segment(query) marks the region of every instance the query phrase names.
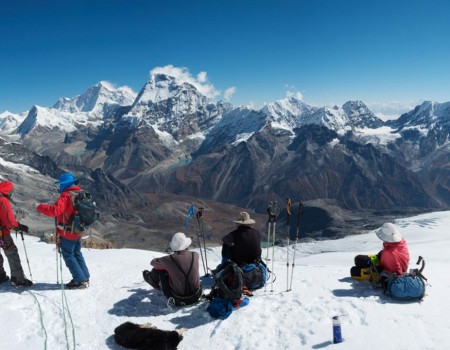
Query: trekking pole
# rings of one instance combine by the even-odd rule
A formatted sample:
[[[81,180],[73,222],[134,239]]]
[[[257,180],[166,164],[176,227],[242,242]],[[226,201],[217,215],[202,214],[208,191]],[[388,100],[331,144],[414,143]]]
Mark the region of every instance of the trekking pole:
[[[270,202],[267,208],[267,211],[269,215],[268,224],[267,236],[266,255],[266,261],[268,266],[269,256],[269,251],[271,232],[271,222],[272,218],[271,213],[269,208],[271,207],[272,203],[273,202]],[[265,291],[266,293],[267,286],[267,282],[265,285]]]
[[[33,281],[32,273],[31,270],[29,261],[28,256],[24,239],[23,232],[21,231],[19,231],[22,239],[24,250],[28,267],[30,275],[31,282],[32,281]],[[16,233],[17,235],[17,230]]]
[[[287,264],[286,262],[287,268],[287,278],[286,283],[287,281],[287,287],[286,291],[289,291],[289,250],[290,230],[290,217],[292,213],[291,211],[292,207],[291,199],[289,197],[287,200],[286,209],[286,213],[287,237],[286,235],[287,243]]]
[[[272,270],[272,274],[274,271],[275,251],[276,233],[276,219],[280,211],[280,207],[275,200],[274,202],[270,203],[268,208],[269,216],[269,220],[271,220],[273,225],[272,226],[272,265],[271,263]],[[274,280],[272,280],[271,288],[271,292],[273,292],[273,288]]]
[[[293,274],[294,269],[295,265],[295,260],[296,250],[299,234],[299,230],[301,217],[303,213],[303,205],[301,201],[300,201],[298,205],[297,221],[296,226],[296,233],[294,249],[292,264],[291,277],[290,282],[290,286],[289,291],[292,290]]]
[[[56,263],[57,281],[57,285],[59,282],[59,278],[58,261],[58,251],[59,253],[58,240],[57,223],[57,219],[55,216],[55,235],[54,239],[55,243],[55,250],[56,256],[55,254],[56,259]]]
[[[204,261],[201,243],[199,232],[198,224],[195,229],[198,240],[199,248],[200,246],[200,253],[202,264],[205,274],[207,273]],[[191,217],[195,215],[195,209],[193,204],[191,204],[191,206],[189,208],[186,221],[186,229],[188,229],[188,223]]]
[[[206,271],[209,271],[208,266],[207,258],[206,243],[204,228],[203,213],[204,208],[200,206],[196,214],[197,223],[199,228],[199,232],[201,232],[203,240],[203,244],[205,263],[206,268],[205,272],[205,276],[209,276],[209,273]],[[200,244],[200,251],[202,250],[201,243]]]

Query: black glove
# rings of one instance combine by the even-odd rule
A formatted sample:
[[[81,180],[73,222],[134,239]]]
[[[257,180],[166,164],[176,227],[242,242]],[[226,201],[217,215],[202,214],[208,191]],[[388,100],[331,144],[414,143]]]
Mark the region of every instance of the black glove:
[[[28,233],[29,229],[28,226],[24,225],[19,223],[18,230],[19,231],[23,232]]]

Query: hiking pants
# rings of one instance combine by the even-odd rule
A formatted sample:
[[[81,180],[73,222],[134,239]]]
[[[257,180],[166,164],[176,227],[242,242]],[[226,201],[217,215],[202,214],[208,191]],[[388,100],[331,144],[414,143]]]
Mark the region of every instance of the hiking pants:
[[[70,272],[75,283],[80,283],[90,278],[90,274],[81,251],[81,238],[74,240],[69,240],[60,235],[60,244],[62,255],[66,265]]]
[[[11,277],[15,277],[19,279],[24,278],[24,273],[22,268],[20,259],[17,247],[14,242],[11,236],[7,236],[3,237],[4,245],[3,249],[6,256],[7,257],[11,272]],[[4,260],[3,256],[0,253],[0,275],[6,274],[3,266]]]
[[[173,298],[175,302],[175,305],[179,306],[190,305],[196,303],[200,298],[202,294],[202,288],[199,288],[193,295],[189,296],[179,296],[174,293],[170,285],[169,276],[168,272],[165,270],[160,270],[152,269],[150,273],[150,278],[152,283],[148,282],[153,286],[155,285],[157,286],[159,285],[162,290],[165,297],[169,299]]]

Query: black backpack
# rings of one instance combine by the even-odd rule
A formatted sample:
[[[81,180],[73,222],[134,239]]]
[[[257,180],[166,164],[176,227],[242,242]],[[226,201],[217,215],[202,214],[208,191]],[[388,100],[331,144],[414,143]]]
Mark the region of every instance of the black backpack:
[[[215,282],[215,285],[213,289],[213,294],[222,298],[226,300],[232,301],[241,298],[243,293],[244,285],[244,281],[243,272],[239,266],[235,263],[231,261],[227,261],[214,273],[213,278]]]
[[[81,191],[73,198],[73,204],[75,211],[70,218],[69,223],[72,227],[72,231],[79,233],[83,233],[85,231],[96,221],[97,221],[100,215],[97,209],[96,204],[93,197],[89,192],[85,191]]]

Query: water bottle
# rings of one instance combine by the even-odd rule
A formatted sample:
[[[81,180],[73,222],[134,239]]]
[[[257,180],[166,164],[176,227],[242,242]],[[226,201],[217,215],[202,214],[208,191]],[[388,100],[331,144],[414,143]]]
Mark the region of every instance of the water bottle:
[[[339,316],[335,316],[332,318],[333,328],[333,343],[340,343],[342,342],[341,323],[339,319]]]

